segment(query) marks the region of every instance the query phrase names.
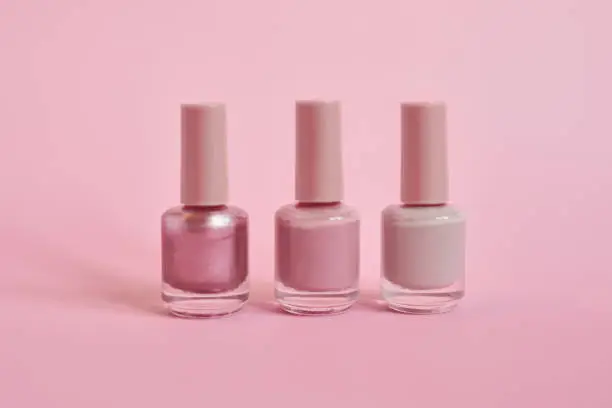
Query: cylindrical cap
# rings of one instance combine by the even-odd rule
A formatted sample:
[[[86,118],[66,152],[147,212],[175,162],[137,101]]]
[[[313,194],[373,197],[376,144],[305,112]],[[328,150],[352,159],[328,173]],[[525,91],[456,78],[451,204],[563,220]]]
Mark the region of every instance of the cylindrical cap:
[[[401,200],[404,204],[415,205],[430,205],[443,204],[448,201],[448,180],[446,134],[446,106],[442,103],[404,103],[401,108],[402,157],[401,172]]]
[[[207,104],[203,105],[181,105],[181,112],[182,153],[181,160],[181,201],[183,205],[206,206],[225,205],[228,199],[226,128],[226,117],[225,106],[221,104]]]
[[[308,203],[327,203],[341,201],[343,196],[342,154],[341,149],[341,115],[339,102],[307,101],[297,101],[296,106],[296,159],[295,188],[296,200]]]

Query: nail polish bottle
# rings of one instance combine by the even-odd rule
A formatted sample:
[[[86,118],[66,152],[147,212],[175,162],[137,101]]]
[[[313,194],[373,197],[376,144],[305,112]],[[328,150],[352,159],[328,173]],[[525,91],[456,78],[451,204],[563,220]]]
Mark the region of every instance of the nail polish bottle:
[[[409,103],[401,105],[401,130],[402,136],[401,157],[401,204],[388,206],[382,213],[382,296],[390,308],[400,312],[416,314],[429,314],[447,312],[455,307],[464,294],[465,246],[465,217],[448,202],[448,180],[446,138],[446,106],[440,103]]]
[[[276,238],[276,273],[275,296],[282,309],[290,313],[303,315],[332,314],[347,310],[356,301],[358,294],[359,264],[359,216],[356,210],[342,203],[343,197],[343,186],[341,140],[341,121],[340,106],[339,102],[301,101],[296,103],[296,154],[295,187],[296,203],[283,206],[275,214]]]
[[[161,218],[163,299],[171,314],[183,317],[203,318],[226,315],[239,310],[248,299],[248,215],[243,209],[228,205],[227,155],[226,148],[226,115],[224,105],[217,104],[201,105],[182,105],[181,110],[181,205],[166,211]]]

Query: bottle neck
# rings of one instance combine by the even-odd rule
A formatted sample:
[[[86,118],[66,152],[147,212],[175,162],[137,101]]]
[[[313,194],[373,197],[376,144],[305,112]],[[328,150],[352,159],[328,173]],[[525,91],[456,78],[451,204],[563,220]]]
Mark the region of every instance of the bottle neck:
[[[341,201],[325,202],[306,202],[298,201],[296,205],[296,207],[301,208],[320,208],[333,207],[337,206],[341,204]]]
[[[200,212],[212,211],[216,211],[223,210],[227,208],[227,205],[222,204],[220,205],[183,205],[183,209],[187,211]]]
[[[447,205],[446,201],[441,203],[403,203],[402,202],[401,207],[406,208],[422,208],[439,207],[443,207]]]

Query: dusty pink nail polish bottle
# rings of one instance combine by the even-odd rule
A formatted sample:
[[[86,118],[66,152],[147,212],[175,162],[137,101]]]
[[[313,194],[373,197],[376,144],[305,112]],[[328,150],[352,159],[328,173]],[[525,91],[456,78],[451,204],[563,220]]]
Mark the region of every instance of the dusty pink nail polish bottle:
[[[242,209],[228,205],[228,193],[226,139],[226,118],[225,107],[220,104],[204,105],[183,105],[181,109],[182,144],[181,171],[181,206],[169,209],[162,216],[161,222],[162,242],[162,267],[163,289],[162,296],[171,314],[183,317],[214,317],[232,313],[240,309],[248,299],[248,215]]]
[[[275,294],[280,306],[287,312],[306,315],[339,313],[346,310],[356,301],[358,294],[359,264],[359,216],[355,209],[343,204],[343,186],[341,140],[341,121],[340,106],[338,102],[302,101],[296,103],[296,157],[295,190],[297,203],[281,207],[276,213],[276,277]]]
[[[464,295],[465,245],[465,218],[457,209],[448,203],[448,179],[446,141],[446,109],[443,103],[406,103],[401,108],[402,147],[401,204],[388,206],[382,214],[382,295],[390,308],[404,313],[421,314],[441,313],[452,310]]]

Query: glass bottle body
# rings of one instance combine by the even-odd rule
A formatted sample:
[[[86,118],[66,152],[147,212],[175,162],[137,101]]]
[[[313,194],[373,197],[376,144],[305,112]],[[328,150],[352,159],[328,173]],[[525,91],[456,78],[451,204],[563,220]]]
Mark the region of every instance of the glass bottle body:
[[[197,206],[183,206],[169,209],[162,216],[162,278],[163,282],[162,297],[171,314],[184,317],[214,317],[232,313],[240,309],[248,299],[248,216],[242,209],[230,206],[201,207]]]
[[[355,209],[342,203],[309,204],[300,203],[282,206],[275,215],[276,233],[276,277],[275,292],[277,301],[284,310],[296,314],[332,314],[344,311],[353,305],[358,297],[360,229],[359,215]]]
[[[382,212],[382,270],[381,289],[383,298],[391,309],[405,313],[422,314],[439,313],[452,310],[464,295],[465,261],[465,217],[456,209],[450,205],[430,206],[413,206],[391,205]]]

